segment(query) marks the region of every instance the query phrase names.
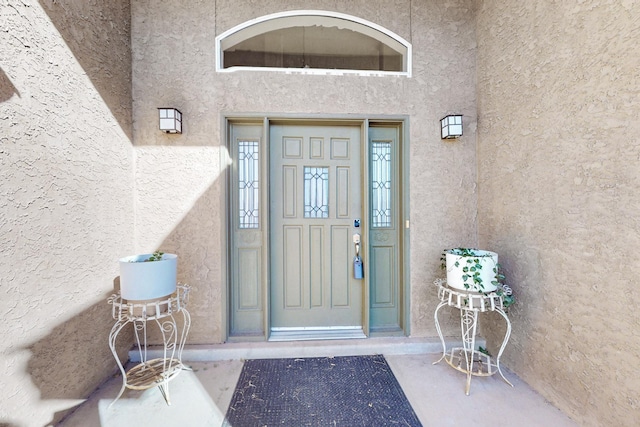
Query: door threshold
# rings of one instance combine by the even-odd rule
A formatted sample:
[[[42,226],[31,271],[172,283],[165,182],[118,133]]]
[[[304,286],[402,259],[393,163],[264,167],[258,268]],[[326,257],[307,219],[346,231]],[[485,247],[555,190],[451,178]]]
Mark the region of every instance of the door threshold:
[[[294,327],[273,327],[270,332],[269,341],[292,341],[315,340],[359,339],[367,338],[361,326],[355,326],[353,327],[302,327],[298,328]]]

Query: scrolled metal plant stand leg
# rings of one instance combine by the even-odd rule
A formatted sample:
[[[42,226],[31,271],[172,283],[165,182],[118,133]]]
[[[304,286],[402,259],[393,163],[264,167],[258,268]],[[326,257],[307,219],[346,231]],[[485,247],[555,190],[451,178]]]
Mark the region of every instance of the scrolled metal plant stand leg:
[[[507,380],[501,370],[500,365],[500,358],[505,348],[510,337],[511,331],[511,324],[509,320],[504,311],[500,309],[494,310],[501,315],[505,319],[507,327],[504,338],[496,359],[496,367],[501,376],[504,381],[512,387],[514,387],[512,383]]]
[[[172,313],[168,320],[161,322],[156,319],[156,322],[160,330],[162,335],[164,351],[163,350],[162,381],[158,386],[167,404],[171,405],[169,390],[169,377],[173,374],[172,370],[176,348],[177,336],[177,326],[175,318]],[[169,350],[171,354],[167,354]]]
[[[181,362],[182,369],[192,371],[192,368],[183,364],[182,361],[182,355],[186,341],[187,336],[190,329],[191,321],[190,313],[186,309],[182,309],[183,319],[183,325],[178,351],[178,358]]]
[[[436,329],[440,339],[443,349],[443,353],[440,359],[435,362],[433,362],[433,365],[437,364],[443,360],[445,358],[446,354],[446,344],[440,328],[438,317],[438,313],[441,308],[449,304],[446,303],[448,302],[440,302],[436,308],[434,313],[434,317]]]
[[[120,332],[131,320],[120,320],[115,323],[110,332],[109,337],[109,346],[114,357],[120,370],[123,379],[123,383],[121,388],[118,394],[114,400],[110,403],[109,408],[122,396],[126,387],[127,382],[127,378],[125,369],[120,360],[116,350],[116,343],[117,337]]]
[[[138,320],[131,320],[134,326],[133,328],[139,355],[139,360],[143,363],[147,361],[147,357],[146,326],[146,321]],[[141,330],[143,338],[141,343],[140,334]]]
[[[478,314],[478,312],[474,310],[465,310],[460,310],[461,322],[462,339],[466,362],[466,367],[467,379],[465,391],[466,396],[470,394],[470,387],[474,361],[475,342]]]

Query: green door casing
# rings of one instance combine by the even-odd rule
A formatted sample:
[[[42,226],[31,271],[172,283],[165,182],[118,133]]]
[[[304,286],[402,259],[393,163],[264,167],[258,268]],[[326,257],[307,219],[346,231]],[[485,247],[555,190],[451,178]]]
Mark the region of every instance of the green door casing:
[[[401,127],[398,123],[370,123],[364,128],[361,122],[287,122],[273,123],[243,120],[229,125],[229,148],[231,159],[229,190],[229,339],[266,336],[271,340],[342,338],[361,338],[368,334],[394,335],[407,333],[408,284],[400,285],[408,276],[405,253],[407,246],[408,217],[403,211],[402,189],[406,184],[407,170],[402,168]],[[354,234],[360,234],[365,278],[353,278]]]

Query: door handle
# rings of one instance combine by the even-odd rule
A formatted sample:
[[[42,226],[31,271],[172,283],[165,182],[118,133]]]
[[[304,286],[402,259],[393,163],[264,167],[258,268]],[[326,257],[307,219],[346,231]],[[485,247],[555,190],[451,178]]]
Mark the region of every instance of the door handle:
[[[353,270],[355,279],[364,279],[364,268],[362,259],[359,254],[360,250],[360,246],[361,238],[360,234],[356,233],[353,236],[353,241],[355,245],[355,256],[353,262]]]
[[[360,245],[361,241],[361,236],[359,233],[355,233],[354,235],[353,233],[353,243],[355,244],[356,256],[359,256]]]

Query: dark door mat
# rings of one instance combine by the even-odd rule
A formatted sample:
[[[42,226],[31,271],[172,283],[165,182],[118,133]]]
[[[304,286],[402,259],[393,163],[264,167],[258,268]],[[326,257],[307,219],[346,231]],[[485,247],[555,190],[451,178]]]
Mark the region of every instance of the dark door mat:
[[[244,364],[223,425],[228,427],[277,426],[333,426],[337,427],[374,426],[422,426],[385,359],[382,355],[369,356],[353,356],[326,358],[266,359],[247,360]]]

